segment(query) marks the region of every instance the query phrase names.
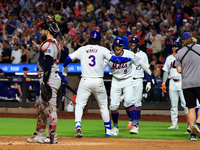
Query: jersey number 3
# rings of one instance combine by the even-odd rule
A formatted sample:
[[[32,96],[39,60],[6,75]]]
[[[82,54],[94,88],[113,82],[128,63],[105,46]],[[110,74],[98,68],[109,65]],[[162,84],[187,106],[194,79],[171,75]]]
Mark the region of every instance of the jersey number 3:
[[[94,67],[96,64],[96,57],[93,55],[91,55],[87,58],[91,59],[91,63],[89,63],[89,66]]]

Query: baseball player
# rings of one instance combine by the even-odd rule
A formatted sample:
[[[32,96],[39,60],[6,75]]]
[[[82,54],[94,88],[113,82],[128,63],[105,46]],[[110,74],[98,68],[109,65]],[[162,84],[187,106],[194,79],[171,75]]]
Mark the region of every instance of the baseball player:
[[[141,67],[134,64],[133,63],[132,69],[133,67],[132,75],[133,73],[133,87],[134,101],[135,109],[134,113],[135,113],[133,120],[130,116],[129,110],[126,110],[127,113],[130,119],[127,129],[133,128],[130,131],[131,134],[139,134],[139,123],[141,112],[142,101],[143,87],[144,69],[141,68]],[[143,61],[145,65],[149,67],[148,58],[146,54],[147,53],[145,53],[139,49],[139,41],[138,37],[134,36],[132,37],[131,37],[129,42],[129,46],[131,49],[131,51]],[[147,81],[146,88],[146,92],[148,92],[151,88],[151,81],[149,76],[145,73]]]
[[[39,62],[38,67],[41,74],[40,84],[41,88],[40,98],[39,99],[36,104],[36,108],[37,107],[39,111],[38,115],[37,122],[36,132],[34,132],[32,137],[27,139],[27,142],[34,143],[51,143],[53,144],[58,142],[56,131],[57,123],[57,114],[56,110],[57,100],[57,92],[61,84],[61,80],[58,74],[57,70],[59,69],[58,67],[60,55],[60,49],[58,43],[54,38],[54,34],[60,31],[57,25],[54,21],[50,16],[43,16],[36,26],[41,28],[40,35],[41,40],[43,41],[40,47],[40,51]],[[44,99],[46,94],[47,96],[49,93],[53,93],[46,99]],[[44,132],[47,125],[47,133],[46,138]],[[44,89],[45,87],[47,93],[43,93]],[[49,91],[47,91],[48,87],[50,87]]]
[[[8,87],[12,86],[11,85],[10,83],[9,83],[4,82],[0,83],[0,97],[1,97],[6,99],[8,95]],[[5,78],[3,69],[0,69],[0,78]]]
[[[131,58],[119,57],[112,56],[112,55],[108,49],[104,47],[100,46],[101,36],[99,31],[95,30],[94,30],[90,33],[89,44],[81,47],[67,57],[64,63],[63,68],[63,74],[66,75],[67,68],[66,66],[71,62],[77,59],[79,59],[81,63],[82,78],[79,84],[77,93],[75,111],[76,134],[76,137],[81,138],[83,135],[81,129],[81,121],[83,113],[83,110],[91,93],[93,94],[98,102],[100,109],[101,115],[104,122],[105,128],[106,133],[105,136],[112,136],[114,135],[111,130],[111,123],[108,109],[107,104],[107,96],[106,91],[103,80],[104,72],[104,59],[111,60],[112,62],[119,63],[124,63],[131,60]]]
[[[171,115],[172,125],[167,129],[178,129],[178,108],[179,96],[181,101],[181,105],[184,109],[184,113],[185,112],[188,125],[188,131],[190,131],[188,117],[188,108],[186,107],[186,103],[184,97],[182,89],[182,79],[181,74],[177,72],[176,68],[174,65],[176,57],[177,52],[181,47],[181,46],[178,41],[174,41],[172,44],[172,48],[173,54],[169,55],[166,59],[166,61],[163,68],[161,69],[164,71],[163,76],[162,91],[166,93],[166,86],[165,84],[167,80],[168,77],[169,79],[169,96],[171,103]]]
[[[135,96],[133,92],[133,77],[132,79],[133,64],[136,66],[140,67],[147,71],[150,76],[151,72],[148,68],[140,59],[140,58],[130,51],[123,49],[124,48],[123,44],[123,40],[119,38],[116,38],[113,43],[114,52],[115,56],[131,57],[134,60],[126,63],[118,64],[109,61],[107,63],[111,70],[113,76],[112,79],[110,95],[111,99],[110,108],[114,127],[112,130],[114,134],[114,135],[118,135],[119,131],[118,126],[118,117],[119,115],[118,108],[120,104],[120,98],[123,91],[124,101],[124,105],[127,111],[129,111],[130,118],[133,119],[135,114],[135,107],[136,99],[134,99]]]

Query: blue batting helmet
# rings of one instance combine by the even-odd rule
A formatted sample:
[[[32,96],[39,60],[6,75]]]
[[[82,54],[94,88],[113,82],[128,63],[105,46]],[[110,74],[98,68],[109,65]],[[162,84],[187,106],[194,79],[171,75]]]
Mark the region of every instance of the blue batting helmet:
[[[138,37],[134,36],[132,36],[129,41],[130,42],[137,43],[137,44],[134,49],[137,49],[139,46],[139,41]]]
[[[129,42],[131,42],[138,43],[139,45],[139,41],[138,37],[134,36],[131,37]]]
[[[96,39],[101,40],[101,35],[99,31],[95,30],[93,30],[90,34],[90,39]]]
[[[119,45],[123,46],[123,40],[120,38],[115,38],[113,42],[113,45]]]
[[[192,37],[192,34],[189,32],[184,32],[182,35],[182,40]]]
[[[179,42],[175,41],[173,42],[172,43],[172,47],[177,47],[181,48],[181,46]]]
[[[113,43],[112,47],[115,52],[115,47],[113,46],[118,45],[123,46],[124,44],[123,45],[123,40],[120,38],[115,38],[113,42]]]
[[[175,52],[177,53],[179,50],[180,48],[181,50],[181,44],[179,42],[175,41],[173,42],[172,43],[172,47],[178,47],[178,50],[177,48]]]

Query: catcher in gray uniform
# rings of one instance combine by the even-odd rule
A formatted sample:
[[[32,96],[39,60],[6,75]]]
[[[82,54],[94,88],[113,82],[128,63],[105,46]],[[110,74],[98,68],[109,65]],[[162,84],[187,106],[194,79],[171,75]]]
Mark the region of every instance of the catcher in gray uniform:
[[[38,22],[36,27],[40,27],[41,29],[40,33],[41,33],[40,37],[43,42],[40,47],[40,52],[39,63],[38,67],[41,75],[40,83],[41,89],[41,93],[39,99],[36,104],[36,106],[38,109],[38,114],[36,132],[34,132],[32,137],[27,139],[27,142],[32,143],[51,143],[53,144],[58,142],[56,131],[57,121],[57,114],[56,110],[57,100],[57,92],[61,84],[61,80],[59,75],[58,74],[58,67],[60,55],[60,50],[58,42],[54,38],[54,34],[60,31],[57,25],[51,17],[47,16],[43,16],[39,22]],[[47,125],[47,134],[46,137],[44,132],[46,128]]]

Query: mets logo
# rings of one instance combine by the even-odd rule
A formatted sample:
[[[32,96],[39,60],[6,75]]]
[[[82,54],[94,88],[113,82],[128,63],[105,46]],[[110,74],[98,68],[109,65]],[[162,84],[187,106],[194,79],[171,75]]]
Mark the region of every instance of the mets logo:
[[[189,37],[192,35],[189,33],[188,36]]]
[[[132,40],[135,40],[135,37],[133,37]]]
[[[119,43],[119,40],[117,40],[117,43]]]
[[[96,38],[96,32],[93,37],[94,38]]]

